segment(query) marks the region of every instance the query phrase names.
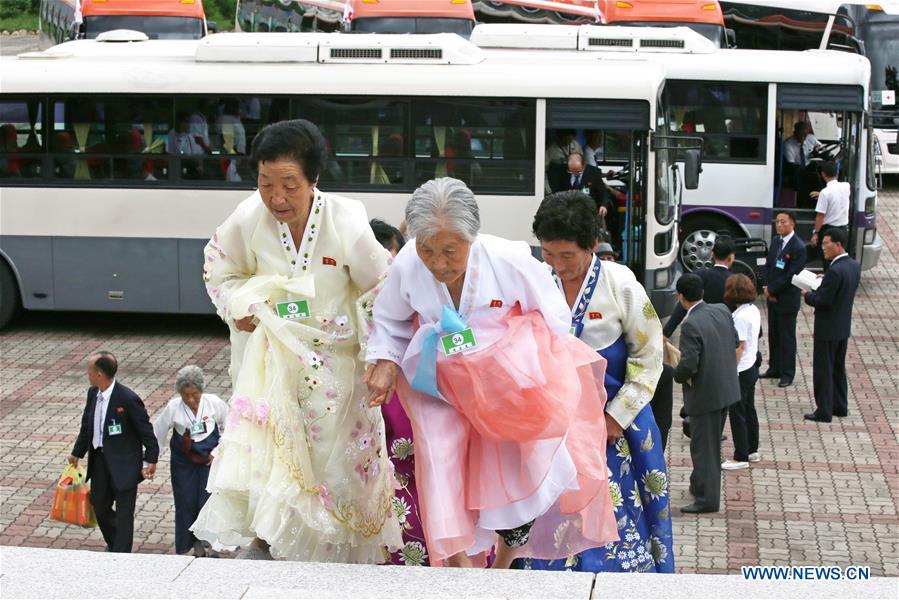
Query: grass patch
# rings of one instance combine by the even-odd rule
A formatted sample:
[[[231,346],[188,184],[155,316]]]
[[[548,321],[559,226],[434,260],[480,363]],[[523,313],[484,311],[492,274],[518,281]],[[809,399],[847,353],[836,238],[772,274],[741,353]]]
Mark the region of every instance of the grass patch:
[[[5,17],[0,18],[0,31],[15,31],[23,29],[28,31],[32,31],[36,32],[38,28],[38,16],[35,14],[21,14],[21,15]]]

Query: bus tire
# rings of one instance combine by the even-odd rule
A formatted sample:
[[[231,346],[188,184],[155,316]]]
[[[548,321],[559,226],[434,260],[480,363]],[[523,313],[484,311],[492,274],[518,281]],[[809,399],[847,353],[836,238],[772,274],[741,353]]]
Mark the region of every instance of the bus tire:
[[[0,259],[0,329],[4,328],[21,310],[22,305],[18,287],[15,277],[9,267]]]
[[[742,274],[747,276],[751,281],[754,287],[758,292],[759,288],[759,280],[756,271],[747,263],[741,260],[735,260],[731,267],[731,271],[736,274]]]
[[[710,267],[714,264],[712,250],[719,233],[726,233],[734,237],[741,237],[745,235],[733,222],[723,216],[712,214],[703,214],[694,216],[687,216],[680,230],[680,244],[679,257],[685,270],[690,272],[700,269]]]

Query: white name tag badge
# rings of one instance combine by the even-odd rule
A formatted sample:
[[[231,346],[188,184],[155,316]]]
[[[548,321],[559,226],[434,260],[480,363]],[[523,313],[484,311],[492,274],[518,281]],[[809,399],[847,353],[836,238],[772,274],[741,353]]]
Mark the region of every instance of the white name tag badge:
[[[206,423],[201,421],[196,423],[192,424],[190,428],[190,434],[193,435],[203,434],[206,433]]]
[[[776,262],[775,267],[778,269],[784,269],[785,267],[785,261],[782,259],[778,259]]]
[[[113,436],[122,434],[122,425],[118,424],[113,421],[108,428],[108,435]]]

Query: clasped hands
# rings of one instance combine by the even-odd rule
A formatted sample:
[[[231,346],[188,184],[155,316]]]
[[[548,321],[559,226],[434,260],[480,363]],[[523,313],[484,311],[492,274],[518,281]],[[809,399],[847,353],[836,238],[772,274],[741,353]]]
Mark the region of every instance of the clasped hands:
[[[380,359],[377,364],[369,365],[363,378],[363,381],[367,386],[369,390],[369,407],[377,407],[389,402],[396,388],[396,384],[399,368],[397,364],[390,360]]]

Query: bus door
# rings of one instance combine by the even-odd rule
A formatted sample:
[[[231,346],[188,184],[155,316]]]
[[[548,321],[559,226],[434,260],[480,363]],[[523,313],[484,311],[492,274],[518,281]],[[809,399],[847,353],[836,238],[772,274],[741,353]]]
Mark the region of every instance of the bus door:
[[[552,100],[547,100],[546,119],[545,183],[544,192],[549,193],[572,189],[572,182],[577,180],[569,168],[568,158],[573,153],[581,154],[586,164],[582,189],[596,201],[598,206],[611,203],[612,209],[602,220],[611,243],[618,254],[618,260],[632,269],[639,279],[643,280],[645,265],[646,184],[647,140],[649,125],[649,104],[640,100]]]
[[[859,153],[865,150],[861,145],[861,130],[864,107],[863,90],[856,86],[787,84],[778,84],[776,113],[774,207],[793,210],[797,217],[797,233],[804,241],[809,241],[814,229],[817,201],[811,196],[812,192],[819,192],[825,185],[819,171],[826,161],[833,161],[838,166],[838,181],[849,182],[851,191],[849,214],[849,248],[854,247],[855,228],[854,223],[862,198],[858,168]],[[801,136],[803,131],[814,138],[813,143],[804,143],[807,150],[798,155],[792,138],[797,131]],[[774,214],[770,218],[773,232]]]

